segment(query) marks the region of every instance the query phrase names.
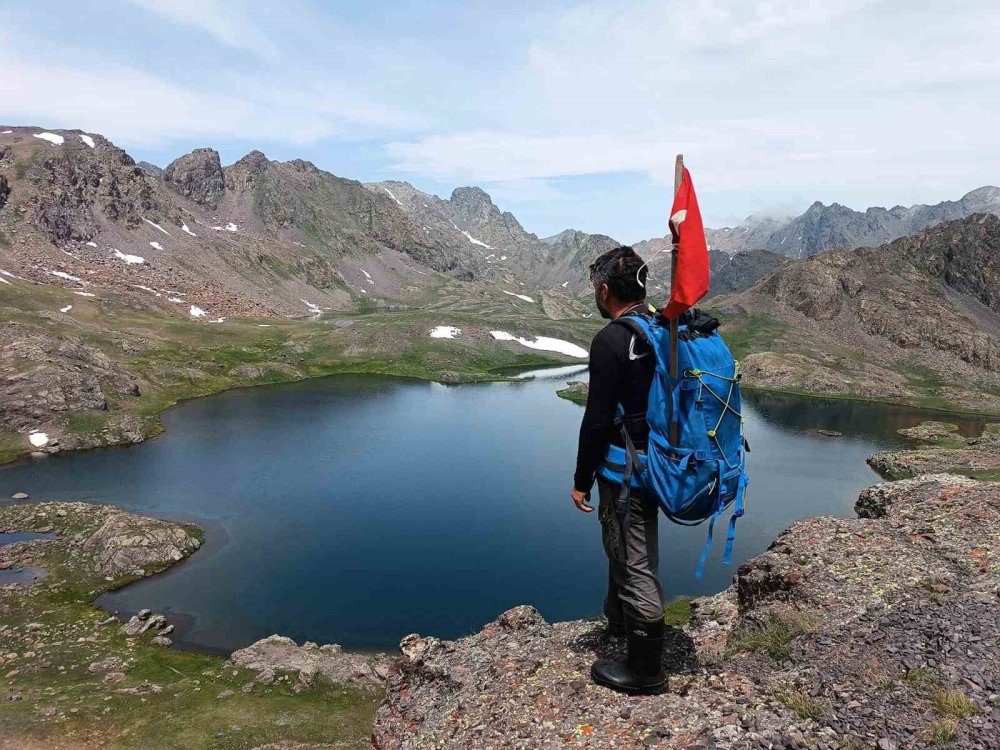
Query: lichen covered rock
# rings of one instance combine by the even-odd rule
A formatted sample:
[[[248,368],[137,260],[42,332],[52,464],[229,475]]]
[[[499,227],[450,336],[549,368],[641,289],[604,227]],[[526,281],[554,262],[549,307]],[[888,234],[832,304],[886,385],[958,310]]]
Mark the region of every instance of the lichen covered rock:
[[[1000,690],[1000,485],[942,474],[880,485],[863,492],[858,504],[860,519],[819,518],[799,521],[777,539],[768,552],[740,567],[734,586],[719,595],[695,600],[691,624],[671,631],[664,661],[671,673],[667,690],[659,696],[629,698],[596,686],[588,678],[593,659],[621,653],[622,643],[604,636],[600,620],[548,624],[530,607],[513,608],[475,635],[452,642],[409,635],[401,645],[402,656],[390,672],[386,698],[376,716],[372,745],[380,750],[420,748],[609,748],[930,747],[937,722],[947,721],[959,748],[991,748],[1000,734],[997,694]],[[971,712],[963,719],[941,715],[934,697],[956,690]]]

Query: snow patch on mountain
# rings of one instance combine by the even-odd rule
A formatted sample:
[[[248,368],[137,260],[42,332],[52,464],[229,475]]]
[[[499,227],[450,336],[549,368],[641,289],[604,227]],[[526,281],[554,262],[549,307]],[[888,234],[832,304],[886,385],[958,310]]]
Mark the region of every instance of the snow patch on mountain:
[[[159,243],[154,241],[149,243],[149,245],[155,249],[162,251],[164,250],[163,246]]]
[[[192,232],[186,223],[185,223],[183,224],[182,225],[182,231],[183,231],[193,237],[197,237],[197,233],[196,235],[193,231]]]
[[[453,326],[448,326],[442,325],[434,328],[430,333],[430,337],[442,339],[454,339],[461,335],[461,329]]]
[[[55,145],[62,145],[65,140],[63,136],[49,132],[41,132],[43,133],[33,134],[34,137],[47,141]]]
[[[515,341],[528,348],[539,350],[556,352],[577,358],[584,359],[589,356],[588,351],[570,342],[549,337],[536,337],[533,341],[502,331],[491,331],[491,336],[495,339],[501,341]]]
[[[97,148],[94,139],[90,136],[85,134],[79,136],[81,141],[92,149]]]
[[[192,304],[189,311],[190,316],[194,318],[200,318],[206,316],[206,311]]]
[[[504,293],[522,300],[528,302],[533,303],[536,301],[532,297],[525,295],[514,293],[504,290],[501,291]]]
[[[135,264],[141,264],[145,263],[145,259],[140,256],[123,253],[116,249],[112,249],[115,257],[130,265]]]
[[[399,199],[395,196],[389,188],[382,186],[382,188],[396,203],[402,207],[403,205]]]
[[[161,232],[168,236],[171,236],[170,233],[158,224],[145,218],[141,219],[147,223],[159,230]]]
[[[463,235],[467,238],[470,243],[489,249],[494,249],[493,247],[482,241],[474,237],[466,231],[460,230]]]
[[[80,278],[67,273],[62,271],[50,271],[51,275],[67,280],[76,282],[80,282],[82,280]]]

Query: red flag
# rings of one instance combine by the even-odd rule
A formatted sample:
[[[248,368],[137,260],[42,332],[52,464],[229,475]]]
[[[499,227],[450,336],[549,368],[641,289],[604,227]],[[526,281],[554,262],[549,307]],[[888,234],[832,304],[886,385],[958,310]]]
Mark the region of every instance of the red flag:
[[[667,319],[677,317],[700,300],[709,290],[709,259],[703,224],[693,184],[688,170],[685,166],[681,183],[672,206],[669,224],[673,240],[677,247],[676,269],[669,302],[661,313]]]

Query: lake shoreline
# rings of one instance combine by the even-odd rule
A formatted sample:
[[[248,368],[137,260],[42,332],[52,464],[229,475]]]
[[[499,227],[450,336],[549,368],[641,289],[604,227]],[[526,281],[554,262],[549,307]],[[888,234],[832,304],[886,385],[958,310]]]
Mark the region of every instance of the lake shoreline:
[[[522,370],[566,367],[578,364],[563,358],[537,356],[537,363],[514,366],[500,366],[476,375],[448,372],[417,374],[395,371],[392,367],[382,370],[348,367],[343,369],[335,366],[328,372],[307,375],[301,378],[279,376],[262,383],[234,383],[209,392],[185,397],[169,402],[150,416],[151,428],[141,438],[112,443],[94,442],[67,449],[56,445],[54,450],[26,450],[0,463],[0,470],[33,460],[32,453],[56,454],[71,451],[86,451],[104,448],[125,447],[157,438],[166,431],[160,418],[163,414],[180,405],[228,392],[340,376],[384,376],[421,382],[433,382],[455,386],[494,382],[507,382],[517,380],[516,372]],[[820,400],[845,401],[912,408],[937,414],[973,417],[1000,417],[1000,412],[964,409],[957,406],[932,406],[916,400],[895,399],[846,393],[814,392],[753,385],[744,381],[741,385],[745,392],[768,393]],[[585,396],[566,388],[558,397],[582,405],[586,403]]]
[[[796,568],[781,573],[780,579],[770,582],[770,560],[783,560],[787,553],[781,552],[781,540],[793,546],[808,537],[829,540],[829,552],[855,565],[860,558],[852,558],[840,546],[842,537],[831,530],[844,525],[857,535],[850,519],[818,518],[799,522],[792,528],[778,535],[778,559],[772,551],[750,561],[738,571],[740,583],[716,595],[695,598],[692,604],[694,616],[689,626],[681,620],[674,625],[694,637],[698,658],[705,658],[706,669],[694,672],[678,663],[679,675],[672,678],[673,690],[663,700],[670,702],[681,696],[684,706],[696,708],[686,721],[691,725],[708,718],[712,727],[728,726],[705,708],[711,701],[732,700],[726,669],[741,670],[778,669],[766,661],[769,657],[752,651],[729,654],[716,663],[705,657],[748,627],[765,626],[771,615],[763,613],[786,612],[788,601],[781,597],[774,599],[775,592],[789,590],[796,591],[810,584],[814,576],[800,574]],[[487,626],[478,634],[452,642],[430,637],[407,637],[402,644],[402,656],[398,667],[389,667],[386,673],[389,689],[388,697],[380,706],[374,722],[376,747],[392,747],[404,737],[411,739],[410,732],[419,732],[419,738],[433,737],[439,717],[442,695],[436,679],[431,683],[425,682],[424,675],[439,673],[453,676],[455,667],[473,672],[480,668],[476,656],[472,662],[469,650],[477,642],[488,644],[498,637],[504,638],[507,667],[515,677],[523,667],[539,657],[527,655],[531,653],[546,654],[550,648],[564,649],[563,641],[586,660],[590,649],[597,647],[596,634],[600,627],[600,620],[565,621],[548,626],[532,608],[518,608],[500,616],[496,622]],[[910,507],[908,498],[921,498],[920,502],[926,502],[927,492],[937,492],[942,499],[954,496],[954,490],[969,487],[981,487],[983,483],[961,484],[962,480],[930,477],[917,480],[913,483],[895,482],[879,485],[861,494],[868,499],[857,507],[869,518],[879,518],[881,514],[894,514],[890,507],[902,501],[901,507]],[[601,718],[610,705],[623,731],[628,732],[640,721],[640,732],[646,732],[656,719],[640,710],[632,712],[627,720],[620,719],[620,700],[584,682],[581,689],[574,688],[573,701],[570,705],[560,705],[560,711],[565,713],[563,723],[576,721],[574,711],[586,709],[586,726],[603,726]],[[818,731],[823,726],[815,719],[803,720],[795,715],[784,697],[768,699],[765,695],[758,711],[762,718],[744,729],[750,733],[766,734],[776,732],[784,737],[809,736],[809,732]],[[173,654],[170,669],[182,672],[186,670],[187,659],[212,658],[211,664],[220,665],[225,653],[202,649],[185,649],[141,644],[132,647],[136,653],[162,654],[166,651]],[[516,690],[503,701],[499,697],[490,704],[501,708],[501,713],[491,717],[487,726],[490,732],[517,732],[509,726],[520,700],[520,693]],[[278,644],[291,664],[298,665],[303,658],[331,658],[331,669],[343,663],[335,651],[325,656],[278,638]],[[577,685],[576,681],[561,674],[550,674],[551,669],[545,668],[538,676],[542,684],[549,685],[549,701],[563,701],[565,685]],[[242,686],[253,685],[250,692],[266,689],[263,684],[255,681],[268,669],[258,670],[256,678],[244,670],[240,670],[241,680],[251,679]],[[108,589],[123,590],[147,577],[141,576],[106,583]],[[177,564],[164,569],[151,571],[151,575],[169,575],[169,569],[180,569],[187,563],[195,561],[199,555],[188,554]],[[753,590],[756,610],[741,611],[743,590]],[[56,728],[29,718],[22,726],[22,731],[34,732],[45,726],[55,732]],[[77,630],[94,617],[81,609],[69,629]],[[296,694],[289,699],[309,706],[311,701],[324,693]],[[796,642],[807,644],[790,648],[813,648],[807,627]],[[356,656],[366,660],[371,656],[370,650],[344,652],[343,660]],[[917,565],[919,558],[897,557],[894,564]],[[108,512],[108,506],[85,504],[92,510],[76,512]],[[31,502],[0,506],[0,514],[6,509],[36,505]],[[400,701],[400,684],[405,684],[412,698]],[[358,702],[375,710],[372,699],[359,694]],[[82,505],[53,503],[42,506],[57,509]],[[704,679],[717,680],[715,687],[706,687],[699,674],[709,675]],[[322,697],[323,704],[334,705],[334,695]],[[811,597],[823,594],[824,588],[809,594],[803,601],[812,601]],[[265,646],[255,645],[241,650],[252,653]],[[822,534],[817,530],[824,524],[831,524],[830,529]],[[982,496],[990,499],[997,490],[979,490],[988,494]],[[945,585],[958,590],[959,586],[950,579]],[[573,734],[573,728],[567,724],[562,733]],[[116,630],[123,624],[116,619],[111,630]],[[928,522],[921,517],[918,524],[923,529]],[[641,705],[656,706],[660,698]],[[136,689],[144,690],[145,680],[137,684]],[[258,667],[262,663],[251,659],[248,663]],[[202,533],[199,549],[206,547]],[[535,737],[540,742],[551,734]],[[487,650],[494,652],[497,646],[490,645]],[[732,710],[739,711],[738,704],[732,704]],[[789,677],[790,684],[796,684],[793,677]],[[816,701],[830,700],[821,696]],[[858,585],[859,581],[851,579],[853,585]],[[96,601],[87,606],[98,607]],[[553,658],[542,656],[544,662]],[[476,746],[470,738],[470,747]]]

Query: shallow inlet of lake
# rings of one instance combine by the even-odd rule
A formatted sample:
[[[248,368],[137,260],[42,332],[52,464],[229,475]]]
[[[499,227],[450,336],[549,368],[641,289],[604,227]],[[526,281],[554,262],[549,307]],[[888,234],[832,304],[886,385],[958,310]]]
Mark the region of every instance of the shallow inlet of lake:
[[[226,652],[273,633],[356,649],[393,649],[410,632],[452,638],[473,632],[511,606],[530,602],[551,622],[599,614],[607,580],[597,515],[577,512],[569,498],[582,407],[554,396],[567,380],[585,378],[585,373],[562,369],[523,381],[453,386],[374,376],[341,376],[233,391],[185,403],[162,414],[166,434],[137,446],[62,454],[0,470],[0,498],[25,490],[34,501],[77,500],[113,504],[138,513],[199,522],[208,532],[205,548],[172,570],[101,598],[102,605],[125,613],[149,607],[176,621],[178,645]],[[723,542],[718,539],[701,582],[693,577],[707,529],[661,524],[661,571],[668,596],[714,593],[726,587],[740,562],[763,552],[776,535],[797,519],[817,515],[851,516],[859,490],[879,480],[864,460],[875,449],[903,444],[895,431],[936,415],[903,407],[747,393],[746,432],[751,448],[747,515],[740,521],[733,564],[721,566]],[[815,429],[837,430],[843,437],[820,436]]]

